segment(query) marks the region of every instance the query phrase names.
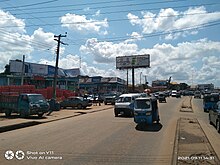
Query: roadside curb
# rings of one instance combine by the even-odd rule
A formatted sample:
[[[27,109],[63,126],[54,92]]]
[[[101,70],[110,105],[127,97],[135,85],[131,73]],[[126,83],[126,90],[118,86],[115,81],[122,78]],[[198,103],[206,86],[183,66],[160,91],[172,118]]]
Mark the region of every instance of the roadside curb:
[[[174,143],[173,152],[172,165],[177,165],[178,150],[178,146],[179,132],[179,123],[180,117],[177,121],[177,125],[175,133],[175,139]]]
[[[6,132],[14,130],[28,127],[37,125],[47,123],[61,120],[75,117],[80,116],[86,114],[93,113],[101,111],[104,111],[112,108],[113,107],[108,107],[106,108],[94,110],[87,112],[75,112],[75,114],[63,117],[50,120],[46,121],[32,121],[24,122],[16,124],[9,125],[0,127],[0,133]]]

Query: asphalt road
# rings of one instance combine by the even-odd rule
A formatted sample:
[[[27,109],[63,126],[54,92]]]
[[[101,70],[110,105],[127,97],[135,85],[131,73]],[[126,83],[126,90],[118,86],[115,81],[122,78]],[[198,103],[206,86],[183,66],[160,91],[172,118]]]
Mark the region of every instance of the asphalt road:
[[[145,164],[168,165],[172,164],[172,160],[176,128],[176,124],[180,114],[179,109],[184,98],[178,99],[174,98],[170,98],[167,103],[159,103],[161,124],[151,126],[141,129],[134,123],[132,118],[118,117],[114,117],[112,109],[84,115],[62,120],[21,129],[3,133],[1,133],[0,140],[0,164],[34,164],[68,164],[73,165],[88,164],[99,164],[103,165],[108,164],[112,165],[117,164],[126,164],[138,165]],[[15,153],[14,158],[10,157],[10,153],[8,158],[12,158],[11,160],[6,160],[4,157],[6,151],[12,151]],[[23,151],[25,155],[23,160],[19,160],[16,158],[16,151]],[[17,157],[19,158],[23,158],[21,152],[17,152]],[[201,120],[206,119],[201,116]]]

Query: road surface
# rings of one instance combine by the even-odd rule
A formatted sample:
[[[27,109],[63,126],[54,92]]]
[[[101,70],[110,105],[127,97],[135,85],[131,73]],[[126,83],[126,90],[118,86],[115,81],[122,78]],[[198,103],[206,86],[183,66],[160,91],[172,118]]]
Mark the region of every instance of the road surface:
[[[110,165],[119,164],[144,165],[148,164],[157,165],[168,165],[172,164],[174,145],[177,121],[182,114],[179,111],[184,98],[169,98],[166,103],[159,103],[161,123],[141,129],[133,122],[133,118],[119,117],[114,117],[113,109],[79,116],[71,118],[21,129],[8,132],[1,133],[0,140],[0,162],[4,164],[20,164],[24,165],[35,164],[65,164],[70,165],[91,164]],[[200,119],[202,120],[206,118],[201,115]],[[6,155],[9,160],[4,157],[5,153],[8,153]],[[10,155],[11,151],[15,154]]]

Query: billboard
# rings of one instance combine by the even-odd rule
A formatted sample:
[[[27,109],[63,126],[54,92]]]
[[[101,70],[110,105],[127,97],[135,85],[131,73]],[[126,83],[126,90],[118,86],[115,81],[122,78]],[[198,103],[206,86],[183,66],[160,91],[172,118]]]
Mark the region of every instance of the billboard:
[[[122,69],[139,68],[145,68],[150,67],[150,55],[148,54],[144,55],[140,55],[126,56],[122,56],[116,57],[116,69]]]

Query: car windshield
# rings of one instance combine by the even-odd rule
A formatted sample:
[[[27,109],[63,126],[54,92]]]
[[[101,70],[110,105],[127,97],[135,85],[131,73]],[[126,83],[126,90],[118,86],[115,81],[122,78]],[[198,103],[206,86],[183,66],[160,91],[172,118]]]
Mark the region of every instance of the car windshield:
[[[219,101],[219,96],[217,95],[208,95],[204,97],[204,102],[215,102]]]
[[[83,101],[85,99],[82,97],[76,97],[80,100]]]
[[[37,102],[45,102],[46,101],[44,97],[41,95],[28,95],[29,101],[34,103]]]
[[[135,108],[138,109],[149,109],[150,107],[150,101],[148,100],[136,100],[135,103]]]
[[[119,97],[118,101],[116,102],[131,102],[131,97]]]

